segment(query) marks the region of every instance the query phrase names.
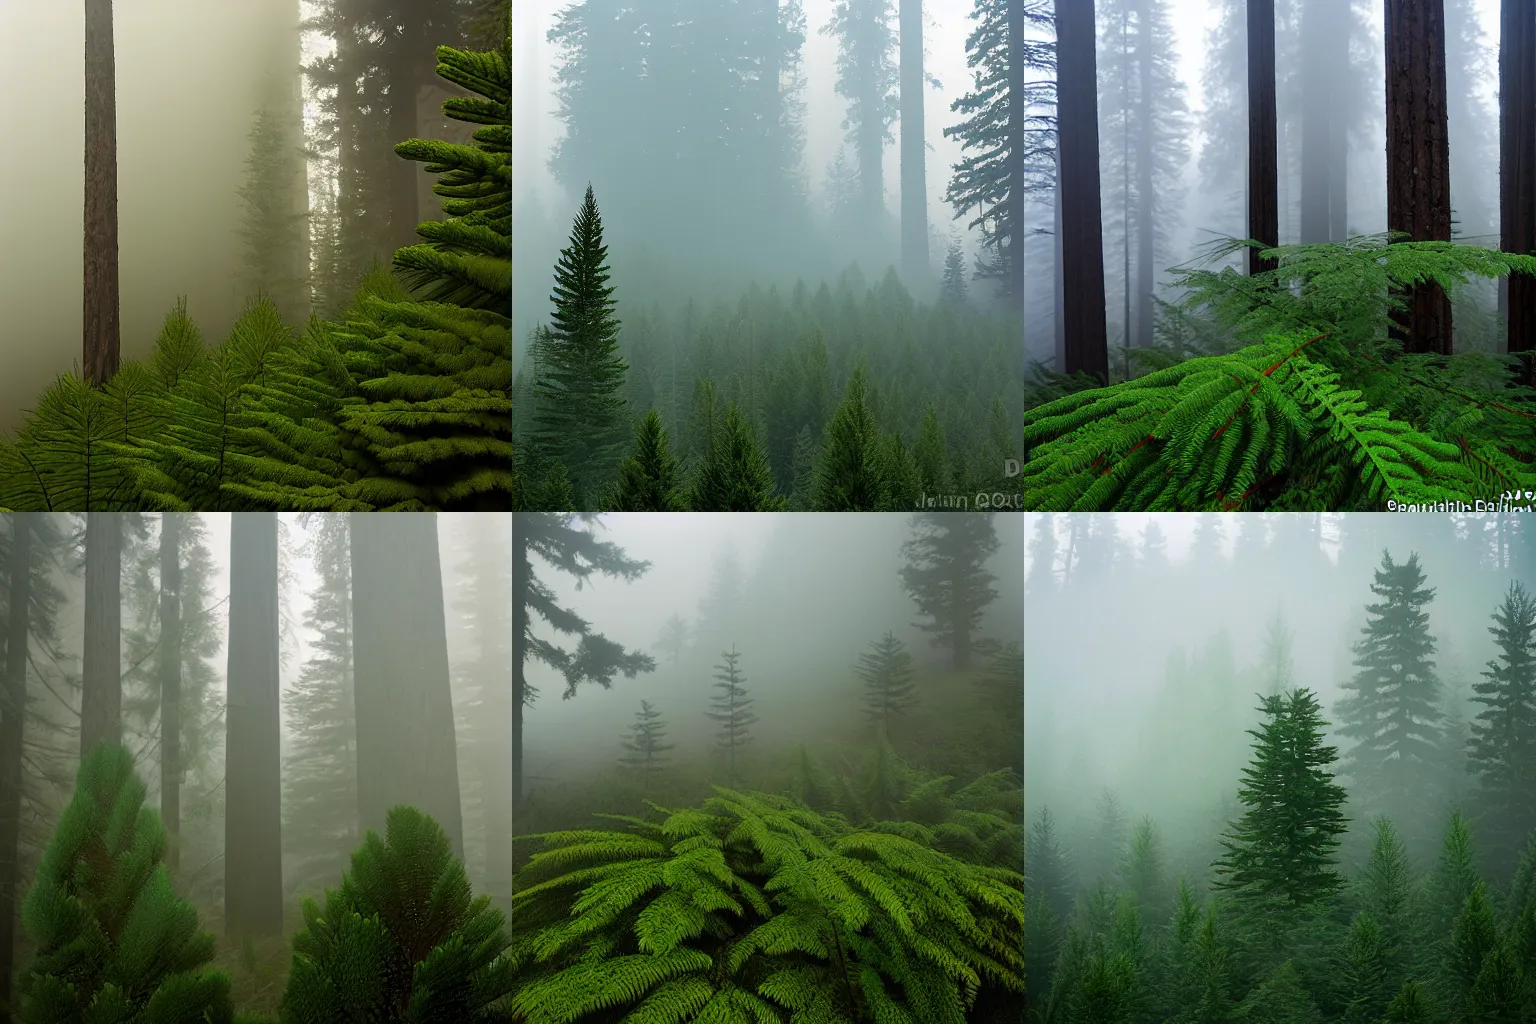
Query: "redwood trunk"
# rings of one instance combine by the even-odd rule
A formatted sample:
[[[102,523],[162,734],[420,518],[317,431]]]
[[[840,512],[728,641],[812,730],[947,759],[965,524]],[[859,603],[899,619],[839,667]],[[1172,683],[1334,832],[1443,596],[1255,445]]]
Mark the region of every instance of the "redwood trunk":
[[[1249,236],[1265,246],[1278,247],[1278,153],[1276,113],[1274,0],[1247,0],[1248,97],[1249,101]],[[1250,275],[1273,269],[1275,262],[1260,258],[1258,250],[1249,249],[1247,266]]]
[[[181,755],[181,683],[182,637],[180,598],[181,578],[179,562],[181,525],[180,513],[166,512],[161,516],[160,558],[160,640],[157,653],[161,686],[161,814],[169,839],[165,860],[168,869],[174,873],[179,868]]]
[[[1094,0],[1058,0],[1055,11],[1058,46],[1058,120],[1062,230],[1065,372],[1086,373],[1108,384],[1108,360],[1100,184]]]
[[[1529,256],[1536,247],[1536,0],[1502,0],[1499,67],[1500,83],[1500,210],[1501,250]],[[1536,348],[1536,277],[1516,273],[1509,279],[1507,290],[1508,351],[1530,353]],[[1536,360],[1527,354],[1522,374],[1523,384],[1536,387]]]
[[[225,933],[232,938],[281,935],[283,922],[280,803],[281,799],[277,513],[246,513],[232,514],[231,540],[226,729],[225,902]]]
[[[103,384],[116,373],[119,363],[120,339],[119,308],[118,200],[113,11],[111,0],[85,0],[85,39],[83,345],[82,369],[85,379],[93,385]]]
[[[1153,198],[1154,188],[1153,165],[1156,147],[1153,105],[1152,41],[1150,21],[1149,0],[1139,0],[1138,53],[1141,116],[1138,131],[1136,206],[1137,210],[1137,303],[1135,345],[1149,349],[1153,343],[1154,311],[1155,249]]]
[[[84,646],[82,667],[81,756],[83,761],[100,744],[121,742],[120,578],[121,572],[121,513],[87,513],[85,541],[85,571]]]
[[[929,273],[928,231],[926,212],[924,125],[922,0],[900,0],[900,168],[902,259],[904,273],[909,287],[927,284]],[[1017,164],[1022,162],[1019,135],[1013,135]],[[1015,192],[1013,209],[1020,209],[1019,193]],[[1014,239],[1020,239],[1023,235],[1015,230]]]
[[[31,560],[34,522],[39,513],[13,513],[10,517],[12,528],[11,549],[7,567],[9,590],[4,677],[0,681],[0,1024],[9,1024],[15,954],[16,913],[20,902],[19,851],[22,775],[22,748],[26,702],[26,671],[28,655]]]
[[[1411,241],[1450,240],[1451,209],[1447,123],[1445,24],[1443,0],[1385,0],[1387,179],[1389,232],[1406,234]],[[1396,332],[1409,352],[1450,354],[1452,345],[1452,318],[1449,297],[1439,285],[1427,282],[1414,288],[1408,298],[1408,309],[1398,318]]]

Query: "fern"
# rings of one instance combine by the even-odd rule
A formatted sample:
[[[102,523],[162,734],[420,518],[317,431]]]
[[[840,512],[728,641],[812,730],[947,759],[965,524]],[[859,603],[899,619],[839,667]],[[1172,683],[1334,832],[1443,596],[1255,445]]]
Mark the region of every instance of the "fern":
[[[1013,1017],[1022,1013],[1022,876],[1008,869],[968,864],[898,834],[856,828],[780,797],[718,789],[702,808],[667,811],[659,824],[632,820],[630,832],[564,832],[538,836],[545,848],[531,858],[514,891],[513,962],[518,984],[511,1008],[527,1024],[721,1020],[782,1024],[786,1022],[903,1020],[963,1024],[982,991],[1014,994]]]
[[[1404,354],[1388,335],[1388,318],[1402,306],[1401,290],[1430,279],[1452,291],[1469,276],[1497,277],[1510,272],[1536,273],[1536,259],[1446,243],[1393,243],[1369,237],[1337,245],[1300,246],[1268,251],[1279,260],[1278,269],[1249,279],[1233,271],[1182,271],[1189,308],[1238,335],[1265,339],[1232,352],[1187,359],[1130,381],[1053,398],[1025,413],[1025,508],[1034,510],[1379,509],[1388,504],[1497,500],[1504,492],[1536,488],[1536,393],[1513,382],[1505,359],[1476,354],[1440,357]]]

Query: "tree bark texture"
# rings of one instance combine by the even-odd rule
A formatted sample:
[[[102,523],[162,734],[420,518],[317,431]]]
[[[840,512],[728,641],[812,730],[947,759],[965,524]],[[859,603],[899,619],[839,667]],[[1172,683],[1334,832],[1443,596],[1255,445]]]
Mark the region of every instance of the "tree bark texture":
[[[81,756],[83,761],[100,743],[121,743],[121,558],[122,530],[121,513],[89,512],[87,516],[85,540],[85,574],[84,643],[82,673]]]
[[[1278,170],[1275,64],[1275,21],[1274,0],[1247,0],[1247,33],[1249,125],[1249,155],[1248,222],[1249,236],[1265,246],[1273,247],[1279,244]],[[1274,268],[1273,261],[1262,259],[1257,250],[1249,249],[1247,261],[1250,276]]]
[[[1065,372],[1086,373],[1107,384],[1109,376],[1104,276],[1096,65],[1096,30],[1093,0],[1058,0],[1055,11],[1058,46],[1058,127],[1061,193]]]
[[[1530,255],[1536,248],[1536,0],[1503,0],[1501,12],[1500,77],[1500,246],[1502,251]],[[1508,280],[1506,298],[1509,353],[1527,352],[1521,379],[1528,386],[1536,386],[1536,359],[1529,354],[1536,350],[1536,278],[1518,273]]]

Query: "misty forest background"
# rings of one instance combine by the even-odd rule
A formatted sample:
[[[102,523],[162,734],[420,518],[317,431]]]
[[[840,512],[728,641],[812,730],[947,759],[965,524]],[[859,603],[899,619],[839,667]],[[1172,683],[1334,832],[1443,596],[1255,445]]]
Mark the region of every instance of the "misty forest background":
[[[1029,516],[1026,797],[1029,810],[1027,956],[1030,1021],[1119,1022],[1517,1021],[1536,1009],[1536,730],[1536,529],[1530,515],[1253,515],[1230,519],[1207,513],[1191,525],[1181,516]],[[1075,625],[1107,619],[1127,624],[1112,651]]]
[[[704,587],[658,582],[634,612],[593,620],[577,590],[607,576],[623,592],[654,576],[674,579],[693,551],[659,546],[642,562],[599,517],[538,512],[518,516],[514,562],[516,756],[513,919],[514,1017],[528,1022],[615,1021],[631,1011],[687,1020],[716,1013],[779,1020],[796,1010],[836,1019],[873,1020],[885,1013],[952,1023],[1019,1020],[1022,934],[1022,646],[1021,516],[950,512],[902,516],[752,517],[767,536],[750,557],[728,541],[712,557]],[[636,635],[646,617],[662,624],[652,639]],[[850,570],[823,574],[829,556]],[[631,607],[622,593],[600,607]]]
[[[304,926],[299,901],[339,888],[367,828],[384,834],[386,809],[408,803],[436,819],[474,887],[505,913],[510,895],[510,519],[506,516],[196,515],[11,513],[0,533],[0,636],[5,638],[0,709],[0,1020],[58,966],[56,946],[91,951],[69,971],[83,1008],[124,963],[139,963],[120,978],[139,1007],[161,987],[189,996],[186,975],[161,985],[165,971],[196,973],[200,960],[182,946],[187,918],[220,937],[215,964],[233,976],[234,1002],[246,1011],[276,1009],[293,954],[289,939]],[[118,932],[108,901],[82,895],[84,914],[74,918],[49,901],[39,861],[60,823],[83,759],[101,744],[122,743],[164,828],[168,889],[189,904],[185,920],[152,895],[141,900],[139,926]],[[89,847],[80,855],[131,896],[148,878],[124,867],[107,870]],[[99,947],[76,928],[96,915],[111,936]],[[350,969],[383,970],[353,949]],[[151,850],[152,823],[139,821],[136,839]],[[410,870],[432,883],[437,868],[418,860]],[[313,1020],[289,1005],[284,1020]],[[158,912],[178,924],[145,925]],[[390,928],[411,928],[385,909]],[[456,913],[437,924],[460,928]]]

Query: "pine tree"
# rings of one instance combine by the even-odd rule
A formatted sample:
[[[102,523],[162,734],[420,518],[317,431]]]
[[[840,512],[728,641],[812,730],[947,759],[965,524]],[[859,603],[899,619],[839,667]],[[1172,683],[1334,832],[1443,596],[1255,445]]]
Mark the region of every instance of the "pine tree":
[[[966,279],[964,252],[960,241],[957,237],[952,239],[946,252],[940,292],[940,301],[945,302],[957,309],[966,308],[968,300],[968,287]]]
[[[1494,625],[1489,629],[1499,649],[1498,658],[1487,663],[1482,682],[1473,683],[1474,701],[1485,706],[1473,723],[1467,758],[1481,785],[1481,827],[1496,875],[1501,877],[1513,868],[1526,838],[1536,826],[1536,602],[1518,581],[1511,582],[1503,602],[1493,615]]]
[[[624,741],[623,746],[632,753],[620,761],[627,768],[638,770],[643,774],[643,787],[648,788],[649,775],[662,770],[665,759],[661,754],[675,745],[662,743],[665,731],[660,712],[653,710],[649,701],[641,701],[641,711],[636,713],[636,720],[632,727],[631,738]]]
[[[1026,883],[1029,889],[1045,900],[1059,920],[1065,920],[1072,909],[1072,880],[1070,861],[1063,852],[1056,831],[1055,818],[1048,807],[1043,808],[1030,829],[1026,854]]]
[[[946,446],[933,404],[929,402],[926,408],[913,453],[915,468],[923,496],[932,497],[941,494],[946,481]]]
[[[1267,624],[1263,650],[1260,663],[1262,667],[1264,692],[1265,696],[1275,696],[1289,691],[1293,684],[1293,672],[1292,651],[1293,635],[1286,625],[1283,613],[1277,608],[1275,614]]]
[[[609,511],[635,512],[648,511],[664,512],[684,510],[679,493],[680,477],[678,465],[670,450],[666,433],[657,412],[652,408],[636,429],[634,453],[619,464],[616,490],[608,503]]]
[[[1344,1020],[1345,1024],[1375,1024],[1379,1019],[1385,1003],[1387,968],[1381,930],[1368,911],[1360,911],[1353,920],[1344,953],[1341,973],[1347,1004]]]
[[[1336,748],[1322,745],[1324,722],[1312,692],[1300,687],[1283,696],[1264,698],[1259,708],[1266,718],[1258,730],[1248,730],[1254,738],[1254,754],[1237,797],[1248,808],[1221,842],[1226,854],[1216,862],[1217,889],[1232,891],[1241,897],[1288,902],[1299,907],[1327,899],[1345,884],[1335,869],[1338,835],[1346,830],[1346,820],[1339,809],[1346,795],[1327,768],[1338,758]]]
[[[1411,981],[1406,983],[1389,1005],[1382,1024],[1430,1024],[1435,1018],[1429,1007],[1423,988],[1418,982]]]
[[[474,897],[462,864],[453,856],[448,836],[434,820],[409,806],[391,808],[384,838],[369,830],[338,890],[327,890],[323,908],[313,899],[303,900],[304,930],[294,937],[292,966],[279,1011],[284,1024],[324,1024],[344,1020],[448,1020],[490,1024],[507,1020],[506,1002],[513,990],[513,963],[507,955],[505,920],[487,896]]]
[[[305,549],[314,567],[315,585],[308,598],[309,655],[283,697],[289,736],[284,762],[283,835],[289,890],[317,894],[346,867],[346,852],[357,845],[356,717],[354,700],[349,518],[342,513],[311,515]]]
[[[724,417],[698,471],[689,505],[690,511],[713,511],[718,512],[785,511],[786,501],[773,493],[772,474],[767,459],[750,426],[732,403],[726,408]]]
[[[802,425],[796,435],[793,450],[791,474],[793,481],[789,507],[790,511],[812,511],[815,483],[815,470],[819,457],[815,440],[808,425]]]
[[[1438,953],[1450,942],[1455,924],[1473,893],[1483,880],[1476,861],[1471,831],[1465,818],[1457,811],[1453,811],[1444,838],[1441,851],[1427,883],[1423,896],[1423,938],[1431,954]]]
[[[663,624],[657,643],[650,649],[665,652],[671,664],[676,665],[687,648],[689,639],[689,630],[687,624],[675,611]]]
[[[80,765],[73,798],[59,821],[22,908],[22,924],[36,951],[19,975],[17,988],[19,1016],[30,1024],[71,1024],[78,1021],[205,1021],[227,1024],[233,1019],[228,976],[204,969],[214,959],[214,936],[199,931],[195,909],[173,892],[168,872],[161,861],[168,840],[156,814],[143,806],[146,789],[134,773],[131,755],[118,745],[102,744]]]
[[[1129,836],[1129,820],[1119,797],[1112,789],[1105,787],[1100,793],[1096,802],[1091,845],[1084,881],[1090,881],[1096,885],[1103,885],[1118,877],[1125,858]]]
[[[889,631],[881,640],[871,643],[870,650],[860,656],[860,663],[854,670],[865,686],[865,716],[882,731],[888,731],[893,716],[900,715],[915,703],[915,685],[912,681],[912,658],[902,642]]]
[[[1149,818],[1144,818],[1135,825],[1121,874],[1122,888],[1132,896],[1142,920],[1151,925],[1161,925],[1167,912],[1165,888],[1167,884],[1160,837],[1155,823]]]
[[[885,477],[885,465],[881,453],[877,424],[869,403],[867,374],[861,365],[850,377],[843,400],[827,425],[824,444],[817,464],[814,504],[817,511],[879,511],[889,498],[889,483]]]
[[[584,583],[594,572],[633,581],[649,569],[649,563],[629,559],[615,543],[599,540],[589,531],[576,528],[576,522],[591,523],[593,516],[569,513],[514,513],[512,574],[513,660],[512,718],[513,779],[512,798],[514,805],[524,797],[522,758],[525,708],[537,697],[537,690],[526,681],[525,666],[530,657],[563,673],[567,696],[574,694],[579,684],[590,680],[608,689],[615,674],[622,672],[628,679],[654,668],[654,659],[640,652],[629,652],[556,603],[554,594],[534,570],[533,555]],[[536,615],[558,632],[580,638],[576,651],[568,651],[534,633],[532,624]]]
[[[1310,996],[1302,985],[1293,961],[1287,960],[1280,965],[1254,990],[1244,999],[1237,1012],[1240,1020],[1272,1022],[1276,1024],[1323,1024],[1324,1019]]]
[[[719,691],[711,700],[711,709],[705,716],[721,724],[718,745],[727,755],[729,767],[729,781],[734,784],[736,776],[736,759],[738,751],[750,742],[750,726],[757,721],[757,715],[749,709],[754,700],[747,695],[745,680],[736,664],[740,656],[733,648],[729,651],[721,652],[726,664],[716,666],[714,689]]]
[[[1446,1001],[1456,1018],[1460,1019],[1460,1012],[1470,996],[1487,959],[1500,947],[1501,939],[1485,883],[1479,880],[1473,888],[1456,920],[1450,939],[1450,954],[1446,967]],[[1485,1018],[1473,1017],[1480,1021]]]
[[[1373,821],[1373,842],[1369,860],[1360,883],[1362,912],[1369,915],[1379,931],[1385,972],[1382,994],[1398,991],[1412,965],[1410,961],[1414,941],[1411,899],[1417,890],[1419,881],[1413,872],[1405,846],[1389,819],[1379,818]]]
[[[561,251],[555,274],[554,311],[543,353],[542,375],[535,383],[539,408],[536,415],[539,445],[566,465],[579,504],[585,507],[595,496],[593,489],[609,475],[620,441],[622,402],[620,395],[627,367],[617,348],[619,323],[612,313],[614,289],[608,285],[607,247],[603,241],[601,219],[590,184],[573,226],[569,246]]]
[[[904,542],[902,551],[907,563],[897,571],[903,584],[927,622],[918,624],[923,631],[933,634],[933,646],[949,648],[955,669],[968,668],[975,645],[974,636],[986,608],[999,594],[990,585],[997,578],[985,568],[987,561],[1000,548],[992,512],[918,512],[912,518],[913,536]]]
[[[1422,608],[1434,598],[1434,590],[1425,588],[1417,554],[1398,564],[1385,552],[1371,588],[1383,601],[1367,606],[1368,618],[1361,640],[1354,646],[1356,674],[1342,685],[1347,694],[1338,704],[1339,734],[1356,741],[1343,758],[1343,773],[1354,781],[1355,798],[1372,813],[1385,813],[1417,835],[1427,808],[1433,808],[1440,751],[1440,690],[1432,658],[1436,643],[1428,631],[1428,615]]]

